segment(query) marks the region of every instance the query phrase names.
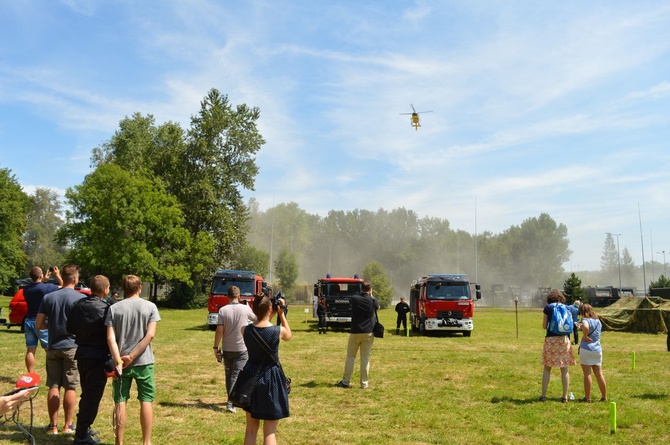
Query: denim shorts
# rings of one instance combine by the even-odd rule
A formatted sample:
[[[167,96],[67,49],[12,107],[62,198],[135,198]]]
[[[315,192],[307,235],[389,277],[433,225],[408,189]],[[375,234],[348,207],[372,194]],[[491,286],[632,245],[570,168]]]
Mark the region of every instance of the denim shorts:
[[[47,349],[48,345],[48,330],[39,330],[35,328],[35,319],[26,318],[24,322],[24,331],[25,337],[26,347],[37,347],[38,339],[43,349]]]

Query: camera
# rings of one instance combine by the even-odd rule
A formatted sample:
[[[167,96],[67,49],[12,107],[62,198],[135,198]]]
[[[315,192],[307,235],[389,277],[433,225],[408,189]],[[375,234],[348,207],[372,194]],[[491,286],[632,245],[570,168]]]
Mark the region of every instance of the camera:
[[[285,309],[285,305],[280,300],[280,299],[285,301],[285,299],[282,292],[278,291],[271,299],[272,307],[273,311],[277,311],[278,308]]]
[[[50,267],[49,268],[49,272],[54,272],[54,267],[52,266]]]
[[[116,369],[116,367],[113,359],[110,355],[104,364],[104,368],[106,376],[116,378],[120,377]]]

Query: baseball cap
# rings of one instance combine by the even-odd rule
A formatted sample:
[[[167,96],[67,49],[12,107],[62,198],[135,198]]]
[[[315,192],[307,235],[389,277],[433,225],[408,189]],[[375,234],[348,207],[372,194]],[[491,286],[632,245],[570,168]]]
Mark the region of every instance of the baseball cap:
[[[34,373],[26,373],[18,379],[16,383],[15,388],[19,389],[20,388],[29,388],[38,386],[40,382],[40,378],[38,374]]]

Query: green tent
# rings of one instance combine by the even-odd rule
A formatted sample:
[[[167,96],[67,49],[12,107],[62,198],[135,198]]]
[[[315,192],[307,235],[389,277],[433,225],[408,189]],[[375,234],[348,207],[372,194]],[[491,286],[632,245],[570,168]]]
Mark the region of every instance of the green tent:
[[[622,297],[616,302],[604,308],[598,310],[598,315],[603,325],[603,330],[649,333],[667,333],[670,326],[670,300],[654,297]]]

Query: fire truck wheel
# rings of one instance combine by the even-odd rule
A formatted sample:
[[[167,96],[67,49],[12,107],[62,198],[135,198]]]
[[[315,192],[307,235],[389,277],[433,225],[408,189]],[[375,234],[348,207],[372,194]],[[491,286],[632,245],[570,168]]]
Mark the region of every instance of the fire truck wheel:
[[[463,336],[466,337],[471,337],[471,335],[472,331],[463,331]]]

